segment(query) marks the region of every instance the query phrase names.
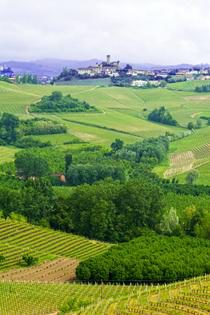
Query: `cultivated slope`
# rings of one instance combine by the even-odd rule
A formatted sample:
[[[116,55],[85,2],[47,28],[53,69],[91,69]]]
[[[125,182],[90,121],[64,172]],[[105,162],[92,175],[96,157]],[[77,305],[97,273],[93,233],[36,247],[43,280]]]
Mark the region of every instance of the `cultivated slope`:
[[[0,218],[0,255],[4,255],[6,259],[0,264],[0,270],[10,269],[13,267],[17,267],[23,254],[29,253],[40,259],[40,262],[47,260],[51,260],[60,257],[66,257],[79,260],[84,260],[88,258],[104,252],[110,245],[104,243],[86,239],[86,238],[75,235],[43,228],[26,223],[15,222],[9,219],[5,220]]]
[[[210,306],[209,302],[210,296],[210,277],[208,276],[168,285],[158,286],[109,285],[59,284],[0,282],[0,315],[28,315],[30,314],[37,315],[58,314],[61,309],[65,314],[84,315],[133,315],[137,314],[152,315],[206,315],[210,313]]]

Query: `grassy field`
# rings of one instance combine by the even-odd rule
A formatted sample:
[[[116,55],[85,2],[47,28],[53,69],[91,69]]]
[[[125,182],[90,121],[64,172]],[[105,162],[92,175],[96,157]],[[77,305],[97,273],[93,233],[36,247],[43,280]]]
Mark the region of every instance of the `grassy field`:
[[[206,85],[210,85],[210,80],[195,80],[193,81],[180,82],[176,83],[169,84],[166,86],[170,89],[186,91],[194,91],[195,88],[199,86]]]
[[[56,315],[60,314],[83,315],[127,315],[131,314],[158,315],[182,315],[186,314],[205,315],[209,314],[210,310],[209,300],[210,296],[210,278],[208,276],[168,285],[159,286],[119,285],[102,285],[80,284],[55,284],[0,282],[0,313],[3,315],[42,315],[51,314]]]
[[[0,164],[5,162],[9,162],[13,160],[14,158],[15,153],[19,150],[18,149],[14,147],[10,147],[0,146]]]
[[[50,141],[54,145],[73,150],[81,144],[65,144],[69,142],[77,142],[81,141],[86,143],[97,144],[108,146],[117,138],[121,139],[126,143],[130,143],[143,140],[145,138],[161,135],[167,132],[178,134],[184,131],[189,121],[195,122],[201,115],[210,116],[210,108],[209,104],[210,98],[210,93],[197,93],[193,92],[195,86],[210,83],[207,81],[189,81],[167,85],[169,88],[143,89],[111,87],[87,86],[64,86],[16,85],[0,82],[0,112],[6,111],[16,114],[25,119],[39,115],[37,114],[29,114],[27,109],[30,104],[37,101],[44,95],[49,95],[52,91],[59,90],[65,94],[69,94],[81,100],[85,100],[99,109],[100,113],[86,113],[42,114],[38,116],[47,117],[65,125],[69,133],[60,135],[39,136],[35,137],[44,141]],[[183,139],[172,143],[170,149],[170,157],[174,154],[183,153],[191,151],[200,146],[210,143],[210,130],[206,126],[206,121],[203,120],[203,128],[197,131],[192,135]],[[167,107],[180,124],[180,127],[174,127],[150,122],[146,119],[148,111],[161,106]],[[17,149],[5,147],[0,147],[0,163],[7,161],[11,161]],[[170,161],[166,161],[154,171],[162,175],[170,165]],[[205,173],[208,165],[199,168],[200,176],[199,182],[206,182]]]

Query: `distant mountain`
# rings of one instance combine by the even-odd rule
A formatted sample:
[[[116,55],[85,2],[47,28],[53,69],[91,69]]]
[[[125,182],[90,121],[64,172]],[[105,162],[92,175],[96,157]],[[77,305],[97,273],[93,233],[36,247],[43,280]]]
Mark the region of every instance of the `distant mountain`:
[[[65,66],[66,67],[76,69],[82,67],[94,66],[98,62],[102,61],[98,59],[82,60],[73,60],[51,59],[39,59],[41,60],[29,61],[4,61],[0,62],[0,64],[5,64],[13,69],[16,74],[19,73],[21,74],[26,73],[30,73],[35,74],[41,76],[45,75],[53,77],[59,74]],[[171,69],[177,69],[175,68],[184,69],[190,69],[195,65],[189,64],[167,65],[157,65],[146,63],[137,63],[121,62],[121,67],[124,67],[127,63],[131,64],[133,68],[138,69],[146,70]],[[210,66],[207,64],[202,64],[203,67]]]
[[[10,67],[11,67],[16,74],[30,73],[34,74],[39,75],[55,76],[59,74],[65,66],[66,67],[76,69],[80,67],[86,67],[91,65],[95,65],[98,62],[100,62],[100,60],[94,59],[81,61],[75,60],[70,60],[48,59],[42,59],[40,60],[30,61],[24,62],[26,61],[6,61],[0,62],[0,64],[5,64]]]

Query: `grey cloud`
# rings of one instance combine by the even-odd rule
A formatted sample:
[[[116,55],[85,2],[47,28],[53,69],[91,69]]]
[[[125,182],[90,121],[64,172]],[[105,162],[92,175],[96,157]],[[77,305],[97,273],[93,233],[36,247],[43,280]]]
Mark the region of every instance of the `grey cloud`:
[[[210,46],[208,40],[210,36],[210,20],[208,15],[210,11],[210,0],[190,0],[186,1],[176,0],[171,1],[166,0],[48,0],[0,0],[0,60],[7,59],[24,59],[28,60],[49,57],[71,59],[103,58],[108,51],[114,57],[125,61],[158,63],[171,64],[185,62],[193,63],[210,62]]]

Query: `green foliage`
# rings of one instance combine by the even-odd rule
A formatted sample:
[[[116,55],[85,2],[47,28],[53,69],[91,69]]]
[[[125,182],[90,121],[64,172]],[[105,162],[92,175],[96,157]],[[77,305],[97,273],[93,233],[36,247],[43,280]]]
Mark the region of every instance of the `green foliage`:
[[[35,257],[29,254],[25,254],[22,256],[22,261],[27,265],[25,266],[29,266],[27,267],[35,265],[38,263],[38,259]]]
[[[21,75],[16,76],[16,82],[19,84],[36,84],[40,83],[38,81],[38,79],[36,75],[29,74],[25,73],[27,74]]]
[[[122,165],[117,165],[115,162],[114,165],[108,161],[106,162],[97,162],[93,164],[83,164],[71,165],[68,169],[66,174],[68,183],[73,186],[75,186],[80,185],[85,183],[90,184],[92,184],[97,181],[102,180],[109,177],[115,180],[125,181],[126,177],[126,171],[123,167]]]
[[[166,157],[169,147],[169,142],[168,137],[159,137],[157,138],[150,138],[146,139],[141,142],[136,142],[136,143],[124,146],[121,150],[117,150],[114,156],[117,159],[123,159],[139,163],[150,164],[153,166],[158,163],[162,161]]]
[[[81,263],[77,268],[77,276],[80,280],[93,281],[130,281],[134,280],[159,282],[157,281],[175,281],[200,275],[203,275],[209,272],[210,241],[187,237],[182,238],[153,235],[143,236],[129,242],[111,248],[107,253]]]
[[[161,123],[163,124],[175,126],[178,125],[177,121],[173,118],[169,111],[163,106],[158,109],[154,109],[148,116],[148,120]]]
[[[195,90],[193,91],[200,93],[206,93],[210,92],[210,85],[201,85],[203,86],[199,86],[195,87]]]
[[[59,91],[55,91],[49,96],[44,96],[38,103],[30,105],[30,111],[33,112],[87,112],[96,111],[95,107],[88,104],[87,102],[83,101],[83,102],[78,100],[74,98],[69,95],[63,96],[61,92]]]
[[[194,170],[190,171],[186,176],[186,183],[192,185],[197,179],[199,175],[198,171]]]
[[[35,119],[30,119],[23,121],[21,121],[21,125],[24,135],[38,135],[57,134],[65,133],[67,132],[67,128],[65,126],[58,123],[45,118],[33,118]]]
[[[4,262],[6,258],[4,257],[6,256],[0,255],[0,265]]]
[[[163,206],[162,201],[162,191],[155,185],[142,179],[138,179],[122,184],[115,182],[102,182],[91,186],[85,185],[76,188],[67,200],[70,210],[73,226],[73,231],[89,237],[112,242],[129,240],[141,234],[141,227],[149,227],[154,229],[161,219]]]
[[[119,139],[115,139],[115,140],[111,145],[112,151],[115,152],[122,149],[124,144],[124,142],[123,141]]]
[[[201,119],[197,119],[196,123],[190,122],[188,123],[187,128],[190,130],[196,129],[200,129],[202,127],[202,123]]]
[[[163,234],[170,235],[180,235],[181,233],[181,227],[179,221],[179,217],[178,217],[176,209],[172,207],[169,211],[165,213],[162,220],[160,224],[160,229]]]
[[[61,307],[59,314],[60,315],[66,314],[72,311],[76,311],[80,309],[81,308],[87,307],[90,303],[90,301],[83,299],[85,298],[81,299],[78,299],[80,300],[73,298],[71,298],[66,304]]]
[[[23,176],[24,178],[35,177],[40,177],[47,176],[49,173],[49,167],[47,161],[43,158],[30,151],[20,151],[22,152],[18,152],[15,156],[15,164],[18,176]]]
[[[193,130],[195,127],[193,122],[189,122],[187,126],[187,127],[189,130]]]
[[[38,140],[31,137],[24,137],[22,138],[17,141],[16,142],[16,147],[21,148],[41,148],[48,147],[52,145],[50,142],[51,141],[43,142],[42,142]]]
[[[67,172],[73,161],[73,158],[71,153],[69,152],[67,152],[65,156],[65,172],[67,175]]]
[[[18,137],[18,133],[17,129],[20,123],[19,118],[12,114],[7,113],[3,113],[2,117],[0,119],[0,144],[14,144]]]

